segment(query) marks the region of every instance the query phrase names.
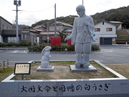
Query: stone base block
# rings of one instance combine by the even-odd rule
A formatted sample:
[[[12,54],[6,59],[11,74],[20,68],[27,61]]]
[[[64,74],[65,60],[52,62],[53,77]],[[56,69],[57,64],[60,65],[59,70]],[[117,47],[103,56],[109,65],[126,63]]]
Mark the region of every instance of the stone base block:
[[[97,71],[97,69],[92,65],[91,65],[87,68],[76,68],[75,65],[70,65],[70,67],[71,71],[76,72],[84,72]]]
[[[37,69],[37,71],[54,71],[54,66],[46,68],[41,68],[41,67],[40,65]]]

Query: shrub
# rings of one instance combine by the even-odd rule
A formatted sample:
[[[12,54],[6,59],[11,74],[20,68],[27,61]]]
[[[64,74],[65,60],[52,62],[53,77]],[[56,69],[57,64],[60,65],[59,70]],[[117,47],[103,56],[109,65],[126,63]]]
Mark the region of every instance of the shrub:
[[[47,46],[50,46],[50,44],[49,44],[44,43],[40,45],[41,49],[42,49]]]
[[[41,47],[39,45],[35,45],[37,46],[34,46],[33,51],[40,52],[38,51],[42,51]]]
[[[0,47],[6,47],[7,45],[7,43],[1,43],[0,41]]]
[[[74,51],[74,45],[71,45],[63,44],[61,45],[54,45],[50,46],[52,47],[51,51],[65,51],[67,48],[67,51]],[[44,43],[44,44],[34,46],[33,49],[30,45],[28,48],[30,52],[31,51],[41,52],[44,47],[49,46],[51,45],[47,44]],[[100,50],[100,48],[96,45],[92,45],[92,51]]]
[[[62,43],[61,48],[60,46],[61,51],[65,51],[68,46],[69,45],[63,44]]]
[[[7,42],[7,46],[10,46],[8,47],[13,46],[17,46],[17,43],[13,42],[9,42],[8,44]]]
[[[94,44],[92,44],[92,51],[95,51],[100,50],[99,46],[98,46]]]
[[[20,41],[18,44],[18,46],[30,46],[31,44],[31,42],[23,40],[24,41]]]
[[[74,45],[68,45],[67,50],[70,51],[74,51]]]
[[[59,45],[54,45],[50,46],[52,47],[51,51],[61,51],[61,46]]]

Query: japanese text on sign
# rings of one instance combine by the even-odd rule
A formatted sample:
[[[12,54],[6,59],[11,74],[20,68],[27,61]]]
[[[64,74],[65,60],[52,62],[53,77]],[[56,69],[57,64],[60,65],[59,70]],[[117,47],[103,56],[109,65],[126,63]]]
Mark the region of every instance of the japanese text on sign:
[[[93,83],[95,84],[90,85],[92,84],[84,84],[83,86],[81,85],[77,85],[71,84],[67,86],[63,85],[56,85],[52,86],[46,85],[37,85],[39,84],[35,85],[28,85],[30,86],[26,85],[28,86],[22,85],[18,88],[20,88],[20,92],[19,90],[20,93],[27,92],[25,93],[30,92],[28,93],[34,92],[32,93],[40,92],[44,92],[48,93],[52,91],[56,92],[60,91],[61,92],[71,92],[84,91],[88,91],[86,92],[93,91],[105,91],[105,92],[109,91],[111,84],[109,83],[99,84]]]
[[[15,69],[14,74],[29,74],[30,72],[30,64],[28,63],[19,63],[15,64]]]

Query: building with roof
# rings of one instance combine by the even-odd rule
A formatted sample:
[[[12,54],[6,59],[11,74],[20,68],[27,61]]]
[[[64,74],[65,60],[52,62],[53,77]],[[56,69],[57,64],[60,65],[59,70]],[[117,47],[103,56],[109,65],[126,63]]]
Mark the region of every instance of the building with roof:
[[[122,29],[122,22],[118,21],[110,21],[110,23],[116,26],[116,30],[118,30]]]
[[[60,33],[62,33],[66,35],[72,32],[72,28],[73,26],[67,23],[57,21],[56,24],[56,33],[55,30],[55,24],[54,23],[49,25],[50,26],[45,26],[44,24],[40,25],[38,25],[35,27],[31,29],[30,28],[30,32],[36,34],[37,36],[37,40],[35,41],[39,42],[40,45],[43,41],[51,40],[50,39],[50,37],[55,36],[59,36]]]
[[[93,42],[94,44],[103,45],[109,45],[116,44],[116,36],[117,38],[116,30],[122,29],[122,23],[118,21],[109,21],[111,22],[106,21],[102,21],[96,24],[95,25],[95,32],[93,36]]]
[[[0,17],[0,42],[3,42],[4,38],[5,39],[2,35],[2,32],[5,30],[12,30],[12,24],[1,16]]]
[[[8,21],[7,20],[0,16],[0,42],[6,42],[4,43],[12,42],[16,42],[16,29],[13,29],[12,24]],[[18,32],[19,41],[26,40],[27,41],[31,41],[31,37],[30,33],[28,29],[20,29],[18,30],[19,34]]]

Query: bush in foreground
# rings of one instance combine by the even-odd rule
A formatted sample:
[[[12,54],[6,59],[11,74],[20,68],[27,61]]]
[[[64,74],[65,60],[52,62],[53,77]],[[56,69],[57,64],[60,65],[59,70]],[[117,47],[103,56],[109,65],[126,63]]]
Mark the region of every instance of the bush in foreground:
[[[26,46],[31,46],[31,42],[23,40],[24,41],[20,41],[19,43],[12,42],[6,43],[1,43],[0,41],[0,47],[10,47],[14,46],[18,47],[16,46],[20,47],[23,46],[21,47]],[[35,45],[35,44],[34,43],[34,45]]]
[[[74,45],[60,44],[62,45],[53,45],[50,47],[52,47],[51,51],[74,51]],[[33,47],[29,46],[28,49],[31,53],[31,51],[41,52],[44,47],[46,46],[50,46],[51,45],[49,44],[42,44],[40,45],[36,45]],[[98,46],[94,44],[92,46],[92,51],[95,51],[100,50],[99,46]]]

